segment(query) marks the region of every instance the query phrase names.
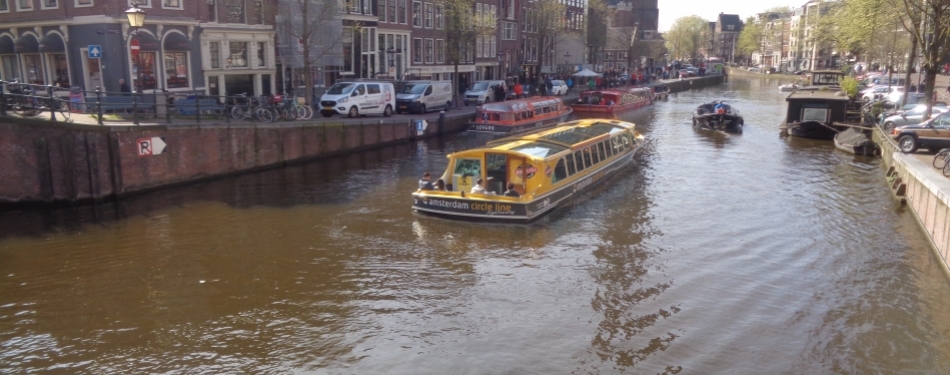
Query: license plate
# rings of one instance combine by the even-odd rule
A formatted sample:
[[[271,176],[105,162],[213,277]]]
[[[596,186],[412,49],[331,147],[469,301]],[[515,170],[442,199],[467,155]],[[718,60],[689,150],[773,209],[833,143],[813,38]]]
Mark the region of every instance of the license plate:
[[[403,106],[399,106],[400,109],[405,109],[408,107],[404,105]]]
[[[324,110],[331,111],[335,110],[332,108],[334,107],[324,107]]]

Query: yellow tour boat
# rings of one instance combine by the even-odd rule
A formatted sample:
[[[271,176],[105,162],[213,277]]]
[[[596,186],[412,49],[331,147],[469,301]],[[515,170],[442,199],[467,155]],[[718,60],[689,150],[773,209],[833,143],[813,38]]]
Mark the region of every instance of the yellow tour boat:
[[[418,190],[413,193],[413,211],[422,213],[461,219],[513,222],[525,222],[533,220],[583,194],[630,164],[643,143],[643,136],[637,132],[633,123],[604,119],[587,119],[563,123],[556,127],[528,134],[503,138],[489,142],[485,147],[448,154],[449,164],[441,178],[445,185],[445,190]],[[476,187],[477,181],[482,181],[482,185]],[[512,183],[514,189],[506,189]]]

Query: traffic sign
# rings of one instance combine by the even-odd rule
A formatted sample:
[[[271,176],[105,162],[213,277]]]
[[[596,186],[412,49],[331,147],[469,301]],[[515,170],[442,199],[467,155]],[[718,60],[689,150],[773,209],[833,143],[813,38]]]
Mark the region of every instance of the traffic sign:
[[[102,50],[101,45],[88,45],[88,51],[87,49],[88,57],[88,58],[93,59],[102,57]]]
[[[137,154],[142,157],[162,154],[165,150],[166,144],[164,141],[164,137],[152,137],[150,138],[140,138],[136,140]]]
[[[140,44],[138,40],[137,39],[133,39],[130,43],[130,48],[131,54],[136,57],[139,53],[140,48]]]

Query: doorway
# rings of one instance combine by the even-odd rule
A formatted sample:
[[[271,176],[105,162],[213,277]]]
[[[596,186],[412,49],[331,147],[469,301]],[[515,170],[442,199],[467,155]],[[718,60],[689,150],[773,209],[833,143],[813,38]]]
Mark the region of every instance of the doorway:
[[[96,58],[88,58],[88,50],[82,47],[81,51],[83,71],[83,76],[84,90],[93,91],[98,87],[104,92],[108,90],[103,85],[101,72],[100,59]]]

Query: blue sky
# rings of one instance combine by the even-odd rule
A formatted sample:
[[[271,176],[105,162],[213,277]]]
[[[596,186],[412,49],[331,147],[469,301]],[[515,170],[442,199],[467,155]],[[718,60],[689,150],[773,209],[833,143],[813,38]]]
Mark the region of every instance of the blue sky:
[[[663,32],[668,31],[676,19],[687,16],[696,15],[711,22],[717,18],[719,13],[738,14],[742,20],[753,15],[775,7],[784,6],[792,7],[804,5],[808,0],[744,0],[717,2],[706,0],[659,0],[658,4],[659,12],[659,29]]]

